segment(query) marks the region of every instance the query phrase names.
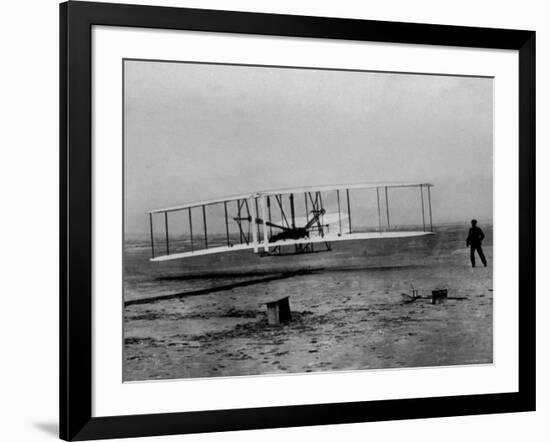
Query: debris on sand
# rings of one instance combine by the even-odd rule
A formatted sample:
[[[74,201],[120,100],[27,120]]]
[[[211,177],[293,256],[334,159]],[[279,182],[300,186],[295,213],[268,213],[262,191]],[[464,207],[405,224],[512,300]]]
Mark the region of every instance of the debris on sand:
[[[412,296],[405,293],[401,294],[402,298],[402,304],[409,304],[416,301],[420,299],[425,300],[430,300],[432,304],[441,303],[442,299],[449,300],[458,300],[456,301],[468,300],[469,298],[465,296],[449,296],[441,297],[437,298],[434,303],[434,296]]]
[[[405,293],[400,294],[403,298],[403,303],[411,303],[422,297],[417,295],[416,296],[412,296]]]

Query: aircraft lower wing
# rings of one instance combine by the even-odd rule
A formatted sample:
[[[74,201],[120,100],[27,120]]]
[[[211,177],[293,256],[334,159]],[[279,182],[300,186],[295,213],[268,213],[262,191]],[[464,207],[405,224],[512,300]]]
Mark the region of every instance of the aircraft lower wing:
[[[251,244],[236,244],[230,247],[226,246],[216,247],[189,252],[175,253],[168,255],[159,256],[151,259],[152,262],[161,262],[179,259],[215,254],[248,250],[253,250],[256,252],[268,252],[278,247],[320,243],[329,243],[341,241],[384,239],[417,237],[429,235],[433,235],[433,232],[415,231],[393,231],[391,232],[371,232],[335,234],[329,234],[322,237],[314,237],[295,240],[284,240],[275,242]]]

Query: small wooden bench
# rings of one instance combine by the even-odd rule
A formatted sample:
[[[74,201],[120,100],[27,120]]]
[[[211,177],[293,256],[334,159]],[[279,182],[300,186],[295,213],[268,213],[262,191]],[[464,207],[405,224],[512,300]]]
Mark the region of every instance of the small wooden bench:
[[[273,325],[278,325],[284,322],[287,322],[291,320],[291,314],[290,307],[289,296],[287,296],[274,300],[268,301],[261,304],[267,306],[268,324]]]

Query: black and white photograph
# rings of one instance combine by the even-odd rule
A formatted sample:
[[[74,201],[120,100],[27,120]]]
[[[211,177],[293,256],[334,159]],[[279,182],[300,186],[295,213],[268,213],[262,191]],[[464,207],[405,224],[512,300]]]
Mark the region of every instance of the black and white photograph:
[[[13,442],[141,439],[148,442],[397,441],[401,442],[544,441],[550,418],[550,322],[545,318],[550,305],[545,275],[550,263],[550,198],[549,105],[550,36],[545,2],[394,0],[388,2],[251,0],[31,0],[2,3],[4,142],[0,154],[2,261],[2,420],[0,440]]]
[[[123,328],[123,378],[125,382],[176,379],[293,374],[358,370],[478,365],[493,363],[493,117],[493,77],[487,77],[276,66],[202,63],[173,60],[124,59],[123,64]]]

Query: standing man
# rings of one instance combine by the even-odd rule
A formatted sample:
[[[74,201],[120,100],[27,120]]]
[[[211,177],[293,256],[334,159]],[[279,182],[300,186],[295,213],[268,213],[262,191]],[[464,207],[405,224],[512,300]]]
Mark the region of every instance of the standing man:
[[[487,262],[481,246],[481,244],[485,236],[483,232],[477,225],[477,220],[473,219],[471,222],[471,227],[468,236],[466,240],[466,245],[470,247],[470,256],[472,267],[476,267],[475,258],[475,252],[477,251],[482,262],[485,267],[487,266]]]

